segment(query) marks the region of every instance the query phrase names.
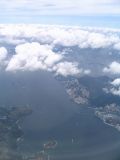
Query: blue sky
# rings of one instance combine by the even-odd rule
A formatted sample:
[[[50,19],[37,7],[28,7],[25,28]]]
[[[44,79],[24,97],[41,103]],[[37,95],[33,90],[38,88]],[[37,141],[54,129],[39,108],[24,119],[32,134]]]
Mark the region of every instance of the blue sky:
[[[62,1],[54,0],[16,0],[1,0],[0,3],[0,23],[33,23],[52,24],[73,25],[91,26],[108,27],[116,28],[120,28],[120,1],[118,0],[60,0]]]

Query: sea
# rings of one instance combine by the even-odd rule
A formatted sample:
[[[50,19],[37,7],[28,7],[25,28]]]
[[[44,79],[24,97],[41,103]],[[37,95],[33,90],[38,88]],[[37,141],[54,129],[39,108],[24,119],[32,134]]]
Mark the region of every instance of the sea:
[[[67,94],[64,87],[60,82],[56,80],[53,74],[48,72],[42,71],[37,71],[33,72],[24,72],[4,73],[0,73],[0,106],[19,106],[17,107],[26,106],[30,106],[32,109],[32,114],[24,118],[21,124],[22,129],[24,133],[24,137],[19,146],[19,150],[22,154],[27,155],[35,154],[44,150],[44,145],[45,143],[53,140],[57,141],[57,146],[53,149],[45,150],[46,154],[48,154],[50,160],[120,160],[120,132],[110,126],[103,123],[100,119],[96,117],[93,110],[87,106],[83,107],[74,103]]]

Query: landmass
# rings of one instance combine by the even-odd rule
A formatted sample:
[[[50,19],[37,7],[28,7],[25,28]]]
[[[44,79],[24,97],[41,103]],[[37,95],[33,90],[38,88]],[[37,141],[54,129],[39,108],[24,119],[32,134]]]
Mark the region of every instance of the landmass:
[[[114,103],[114,104],[107,105],[103,107],[97,108],[95,110],[95,115],[101,119],[104,123],[111,126],[115,128],[119,131],[120,131],[120,106],[119,106]]]
[[[18,149],[18,144],[23,135],[22,128],[21,130],[20,124],[23,119],[24,118],[33,112],[32,111],[30,108],[31,107],[0,107],[0,160],[22,160],[22,156],[19,153],[17,149]]]
[[[66,78],[61,76],[57,76],[56,79],[60,81],[65,87],[67,93],[74,102],[80,105],[85,105],[89,103],[89,100],[90,94],[88,90],[84,85],[80,84],[78,79],[77,78],[69,77]]]
[[[44,144],[44,149],[52,149],[56,148],[57,144],[57,141],[53,140],[49,141],[45,143]]]
[[[68,95],[69,95],[72,100],[80,106],[90,107],[90,108],[94,110],[95,115],[99,118],[106,124],[115,128],[120,131],[120,98],[117,96],[113,95],[110,93],[106,93],[104,90],[105,87],[110,87],[110,84],[111,78],[105,76],[95,77],[88,76],[80,77],[67,77],[57,76],[56,79],[60,81],[64,86]]]

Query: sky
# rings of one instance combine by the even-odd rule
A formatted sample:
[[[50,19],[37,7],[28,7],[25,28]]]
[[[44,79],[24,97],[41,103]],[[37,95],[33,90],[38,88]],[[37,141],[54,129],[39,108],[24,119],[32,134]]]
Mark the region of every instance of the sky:
[[[120,21],[119,23],[120,17],[120,0],[59,0],[61,1],[55,0],[16,0],[0,0],[0,23],[33,23],[52,24],[73,25],[94,26],[106,27],[119,28],[120,26]]]

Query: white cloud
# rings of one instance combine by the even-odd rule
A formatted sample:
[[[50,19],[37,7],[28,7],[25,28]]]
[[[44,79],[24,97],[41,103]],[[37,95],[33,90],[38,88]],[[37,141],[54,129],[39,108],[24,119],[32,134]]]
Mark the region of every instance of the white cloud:
[[[10,24],[8,25],[0,24],[0,41],[1,43],[5,43],[17,45],[15,48],[15,53],[9,60],[8,64],[6,68],[7,71],[24,70],[33,70],[42,69],[46,70],[53,71],[53,67],[55,68],[56,66],[56,72],[64,75],[69,74],[79,74],[79,72],[83,74],[90,74],[91,70],[78,69],[77,65],[71,62],[64,63],[64,65],[60,63],[62,63],[65,55],[59,52],[60,53],[55,53],[52,49],[57,45],[61,45],[67,48],[70,48],[72,46],[77,46],[80,48],[109,48],[107,47],[113,48],[120,43],[120,38],[119,36],[120,30],[104,29],[100,28],[80,27],[75,26],[77,27],[67,26],[69,27],[61,26],[56,26],[33,24],[26,25],[24,24],[15,24],[17,25]],[[120,73],[120,66],[118,62],[113,62],[113,63],[108,66],[109,67],[104,68],[104,72],[108,72],[118,74]],[[68,71],[68,66],[70,67],[70,71]]]
[[[110,83],[112,85],[110,87],[105,89],[106,93],[110,93],[117,96],[120,96],[120,78],[118,78],[114,80]]]
[[[8,53],[6,48],[4,47],[0,47],[0,62],[4,61],[6,58]]]
[[[87,75],[89,75],[91,72],[91,70],[87,69],[88,70],[84,70],[84,74]]]
[[[113,95],[120,96],[120,87],[117,89],[113,88],[112,87],[110,91]]]
[[[41,44],[62,45],[68,47],[74,46],[78,46],[81,48],[89,48],[87,47],[94,48],[103,48],[110,47],[116,49],[116,48],[119,49],[120,38],[118,34],[117,36],[117,32],[120,33],[120,30],[101,29],[85,27],[67,27],[63,26],[37,25],[27,25],[23,24],[19,25],[14,25],[10,24],[12,25],[0,25],[0,42],[5,42],[15,44],[19,44],[27,42],[36,41],[40,42]]]
[[[54,65],[54,64],[62,59],[62,56],[58,54],[52,54],[48,56],[47,57],[44,61],[45,64],[50,67]]]
[[[66,76],[71,75],[71,76],[75,75],[79,75],[80,73],[85,74],[89,74],[90,72],[89,70],[85,70],[81,69],[78,68],[78,64],[76,63],[71,62],[63,61],[63,55],[53,52],[51,46],[47,45],[40,45],[40,44],[36,42],[31,42],[33,43],[27,43],[19,45],[15,48],[16,53],[11,58],[6,68],[6,71],[16,71],[20,70],[21,71],[26,71],[43,70],[50,71],[56,73],[54,74],[59,74],[63,76]]]
[[[58,74],[65,76],[65,77],[71,75],[71,76],[80,74],[81,72],[82,74],[82,69],[78,69],[78,64],[70,62],[60,62],[62,63],[57,63],[59,64],[55,65],[53,69],[56,73],[56,74],[60,75]]]
[[[113,81],[110,83],[114,86],[120,86],[120,78],[118,78]]]
[[[117,42],[114,46],[114,50],[115,49],[120,51],[120,41],[118,44]]]
[[[24,70],[33,70],[42,69],[46,69],[53,66],[54,64],[62,59],[62,56],[53,52],[51,49],[51,47],[47,45],[40,45],[40,44],[36,42],[31,42],[33,43],[27,43],[19,45],[15,48],[16,54],[14,55],[13,56],[9,62],[7,67],[6,69],[7,71]]]
[[[104,72],[105,72],[108,73],[106,72],[113,74],[120,74],[120,63],[119,63],[115,61],[113,62],[109,65],[109,66],[104,68],[103,71]]]
[[[103,35],[105,34],[97,33],[93,33],[95,32],[91,33],[90,33],[88,37],[88,43],[91,48],[104,48],[110,46],[112,44],[111,39],[110,37]]]
[[[27,25],[23,24],[17,24],[15,25],[11,24],[7,25],[3,24],[0,24],[0,42],[2,43],[15,44],[15,54],[11,57],[10,58],[8,64],[6,68],[7,71],[24,70],[33,70],[42,69],[50,71],[54,71],[56,66],[56,68],[61,66],[61,69],[56,69],[56,72],[59,73],[66,75],[65,71],[67,71],[69,75],[71,71],[71,74],[78,74],[82,72],[82,74],[90,74],[91,70],[78,69],[77,64],[76,66],[74,62],[67,62],[67,58],[65,64],[60,65],[64,60],[64,56],[67,56],[63,53],[55,53],[53,48],[57,45],[61,45],[71,50],[71,46],[77,46],[80,48],[111,48],[115,49],[115,48],[120,42],[120,36],[119,38],[120,31],[119,29],[117,30],[97,28],[86,27],[58,26],[56,25],[52,26],[48,25],[32,24]],[[120,64],[117,62],[112,62],[108,67],[104,68],[104,72],[112,73],[116,74],[120,74]],[[68,69],[68,65],[71,69],[69,72]],[[64,71],[62,71],[62,66],[64,69]]]

